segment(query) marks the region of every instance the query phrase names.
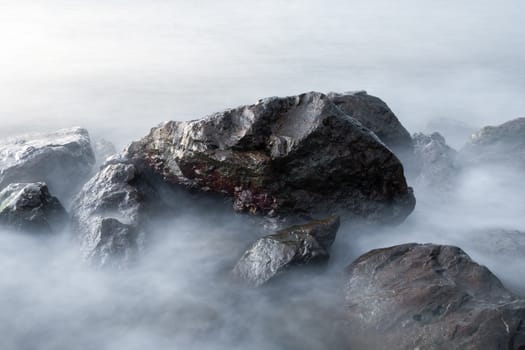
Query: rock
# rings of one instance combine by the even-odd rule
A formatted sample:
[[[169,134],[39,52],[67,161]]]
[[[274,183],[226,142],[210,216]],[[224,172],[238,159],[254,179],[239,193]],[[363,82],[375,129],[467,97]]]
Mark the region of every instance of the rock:
[[[498,126],[489,126],[485,127],[473,135],[470,141],[460,150],[460,155],[462,162],[472,165],[492,163],[525,167],[525,118],[519,118],[507,122]]]
[[[4,188],[0,193],[0,225],[5,226],[16,231],[20,231],[32,233],[43,233],[47,234],[61,231],[67,220],[67,213],[57,198],[51,195],[45,183],[13,183]]]
[[[105,163],[106,159],[118,153],[117,152],[115,145],[109,141],[102,139],[98,139],[94,144],[94,153],[96,161],[95,168],[98,168]]]
[[[330,217],[323,220],[312,221],[304,225],[293,226],[279,231],[272,235],[266,236],[255,242],[242,256],[233,269],[234,276],[255,286],[259,286],[267,282],[288,267],[292,265],[323,261],[329,258],[328,250],[334,240],[340,224],[340,217]]]
[[[270,215],[304,214],[313,216],[336,212],[345,213],[375,221],[390,222],[401,222],[414,208],[416,202],[411,189],[407,186],[403,172],[403,166],[390,150],[374,134],[355,119],[347,115],[334,105],[326,95],[314,91],[302,95],[282,98],[274,97],[261,100],[256,104],[237,108],[214,114],[201,120],[182,122],[167,122],[151,130],[150,134],[127,149],[128,155],[140,169],[158,174],[169,183],[204,192],[221,193],[231,197],[235,210]]]
[[[43,134],[33,134],[6,139],[0,141],[0,189],[4,188],[11,183],[32,182],[46,182],[53,193],[63,200],[67,200],[82,184],[89,174],[95,161],[88,132],[83,128],[61,129],[55,132]]]
[[[416,179],[416,186],[432,190],[450,190],[454,188],[454,183],[459,171],[456,163],[457,151],[447,145],[443,136],[436,132],[430,135],[426,135],[422,133],[417,133],[413,135],[415,159],[418,170],[418,175]]]
[[[137,259],[144,239],[144,218],[148,194],[142,181],[141,176],[134,165],[116,160],[104,165],[96,175],[88,181],[75,199],[72,206],[72,215],[73,229],[78,233],[83,254],[86,260],[95,266],[101,267],[110,266],[120,268],[127,267]]]
[[[403,126],[395,115],[387,105],[387,104],[377,97],[369,95],[363,90],[358,92],[336,93],[332,92],[328,94],[328,98],[345,113],[356,119],[373,132],[392,150],[398,155],[404,156],[412,152],[413,147],[410,134]]]
[[[374,250],[361,256],[348,267],[345,288],[346,324],[350,348],[394,349],[525,349],[525,300],[518,298],[505,289],[499,280],[485,267],[474,262],[458,247],[427,244],[407,244],[388,248]]]

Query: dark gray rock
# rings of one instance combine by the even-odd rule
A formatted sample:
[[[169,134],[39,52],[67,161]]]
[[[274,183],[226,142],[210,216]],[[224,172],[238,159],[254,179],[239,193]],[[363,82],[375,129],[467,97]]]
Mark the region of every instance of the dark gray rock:
[[[347,331],[350,348],[387,349],[525,349],[525,300],[518,298],[505,289],[499,280],[485,267],[474,262],[459,248],[451,246],[407,244],[388,248],[374,250],[361,256],[348,267],[345,288]]]
[[[0,190],[11,183],[31,182],[46,182],[53,193],[63,200],[68,200],[78,189],[88,177],[95,161],[88,132],[81,128],[72,128],[44,134],[32,134],[0,140]]]
[[[279,231],[274,234],[262,238],[255,242],[243,255],[237,263],[233,270],[234,276],[254,286],[259,286],[267,282],[288,267],[292,265],[323,261],[329,258],[328,250],[334,240],[340,224],[340,217],[330,217],[323,220],[316,220],[303,225],[293,226]]]
[[[468,143],[461,149],[460,154],[461,161],[466,164],[480,164],[484,165],[493,163],[523,167],[525,167],[525,118],[519,118],[507,122],[498,126],[489,126],[485,127],[473,135]]]
[[[151,130],[150,134],[128,147],[128,155],[139,168],[158,174],[169,183],[204,192],[222,193],[232,198],[235,210],[274,215],[305,214],[315,216],[335,212],[345,213],[375,221],[396,222],[404,220],[415,207],[415,199],[405,180],[403,167],[397,158],[374,134],[355,119],[347,115],[322,93],[310,92],[298,96],[264,99],[253,105],[244,106],[214,114],[201,120],[182,122],[167,122]]]
[[[447,145],[444,137],[440,134],[435,132],[430,135],[426,135],[422,133],[417,133],[413,136],[415,160],[418,170],[418,174],[416,180],[416,186],[422,188],[440,191],[445,190],[450,190],[454,188],[454,184],[459,171],[457,164],[457,151]]]
[[[404,157],[412,152],[412,140],[409,132],[403,126],[395,115],[387,105],[387,104],[377,97],[369,95],[363,90],[358,92],[336,93],[332,92],[328,94],[328,98],[345,113],[351,116],[359,121],[367,128],[375,133],[396,155]]]
[[[0,193],[0,225],[5,226],[13,230],[34,233],[42,233],[47,234],[61,231],[67,220],[67,213],[57,198],[52,196],[49,192],[46,183],[13,183],[4,188]]]
[[[86,183],[82,190],[75,199],[72,206],[72,227],[79,236],[82,251],[85,258],[92,264],[99,267],[110,266],[121,268],[126,267],[135,261],[142,246],[145,234],[143,228],[146,203],[148,194],[144,189],[144,185],[137,170],[134,165],[117,160],[105,164],[94,177]]]

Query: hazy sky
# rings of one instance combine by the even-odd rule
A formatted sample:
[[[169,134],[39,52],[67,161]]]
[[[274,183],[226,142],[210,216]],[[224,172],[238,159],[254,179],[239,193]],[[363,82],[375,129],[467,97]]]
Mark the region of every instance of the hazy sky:
[[[475,127],[490,123],[494,124],[525,115],[525,93],[525,2],[518,0],[489,1],[387,0],[361,1],[345,0],[325,1],[297,0],[243,1],[239,0],[169,1],[154,0],[142,1],[0,0],[0,118],[2,125],[0,136],[15,132],[79,125],[110,134],[121,142],[144,134],[153,126],[163,120],[197,118],[218,110],[256,101],[260,97],[294,94],[311,90],[328,91],[365,90],[384,99],[411,132],[425,129],[431,118],[451,118]]]

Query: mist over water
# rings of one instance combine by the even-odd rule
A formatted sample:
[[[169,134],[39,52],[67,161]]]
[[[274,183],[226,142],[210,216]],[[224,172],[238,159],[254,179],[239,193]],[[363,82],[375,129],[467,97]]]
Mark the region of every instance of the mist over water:
[[[128,1],[112,0],[103,2],[52,0],[40,1],[0,1],[0,79],[4,87],[0,93],[1,136],[22,130],[56,129],[68,125],[81,125],[115,140],[120,147],[145,134],[147,130],[161,121],[194,119],[219,110],[253,102],[262,97],[292,95],[310,90],[331,91],[365,90],[384,99],[399,117],[410,132],[426,131],[429,122],[444,119],[466,124],[466,134],[455,137],[451,145],[458,146],[468,135],[468,130],[518,117],[524,109],[525,75],[522,70],[525,53],[523,48],[525,3],[512,0],[494,1],[482,0],[451,1],[411,0],[334,1],[322,2],[308,0],[272,1],[207,0],[196,2],[178,0]]]
[[[409,131],[441,131],[452,146],[460,147],[474,130],[521,116],[525,108],[525,50],[521,42],[525,36],[525,3],[518,1],[386,1],[238,1],[59,1],[0,1],[0,82],[0,137],[34,131],[47,131],[79,124],[89,129],[93,136],[107,138],[121,148],[163,120],[187,120],[269,96],[290,95],[310,90],[327,91],[365,90],[384,99]],[[305,349],[338,348],[337,324],[343,302],[341,285],[343,270],[354,258],[372,249],[411,242],[460,245],[476,262],[486,265],[514,292],[525,296],[525,253],[494,245],[482,232],[488,229],[525,230],[523,168],[479,166],[463,173],[455,191],[447,197],[416,186],[417,209],[398,227],[354,227],[343,221],[326,266],[292,269],[265,287],[257,290],[241,287],[228,274],[247,246],[265,233],[261,222],[243,215],[232,215],[227,203],[209,203],[199,209],[184,199],[169,216],[157,219],[150,231],[152,238],[137,265],[128,271],[94,270],[82,262],[77,243],[68,231],[57,237],[36,237],[3,230],[0,235],[0,349],[8,349],[248,349]]]

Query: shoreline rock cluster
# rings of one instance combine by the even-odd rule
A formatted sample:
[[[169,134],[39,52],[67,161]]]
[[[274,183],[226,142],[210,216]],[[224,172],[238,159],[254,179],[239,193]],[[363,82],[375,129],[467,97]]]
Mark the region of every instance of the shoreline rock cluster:
[[[83,257],[95,267],[126,268],[138,262],[148,239],[148,221],[161,211],[177,211],[176,204],[163,201],[164,188],[175,189],[196,198],[214,196],[229,200],[233,211],[271,218],[288,218],[299,225],[281,229],[254,242],[232,268],[233,276],[253,286],[264,285],[293,266],[326,261],[342,220],[399,225],[414,210],[416,198],[407,178],[419,188],[444,193],[451,191],[462,168],[485,162],[523,164],[525,149],[525,118],[520,118],[501,125],[482,129],[459,151],[453,150],[439,133],[410,135],[387,105],[380,99],[362,92],[344,94],[309,92],[297,96],[265,98],[256,103],[216,113],[199,120],[164,122],[117,155],[110,142],[99,142],[94,153],[88,131],[80,128],[63,129],[53,133],[28,135],[0,141],[0,225],[15,231],[57,233],[64,231],[65,223],[69,220],[68,230],[77,236]],[[525,300],[511,294],[489,270],[473,261],[458,247],[411,243],[372,251],[361,256],[348,267],[345,277],[345,328],[351,345],[369,348],[498,349],[525,349]],[[94,164],[100,167],[93,176]],[[61,203],[68,204],[68,214]]]

